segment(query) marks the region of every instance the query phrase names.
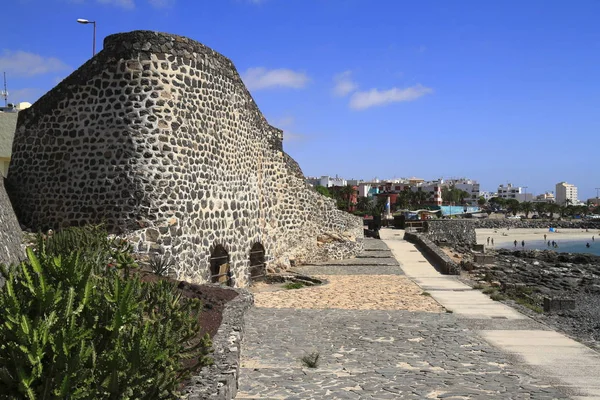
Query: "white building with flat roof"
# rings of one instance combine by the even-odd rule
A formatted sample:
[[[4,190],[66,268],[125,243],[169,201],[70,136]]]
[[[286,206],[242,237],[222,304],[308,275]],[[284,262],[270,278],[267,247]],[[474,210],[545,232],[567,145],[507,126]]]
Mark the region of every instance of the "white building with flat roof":
[[[567,200],[569,200],[569,204],[573,205],[578,204],[578,190],[576,186],[572,184],[565,182],[561,182],[556,184],[556,191],[555,189],[556,197],[556,202],[561,205],[567,204]]]

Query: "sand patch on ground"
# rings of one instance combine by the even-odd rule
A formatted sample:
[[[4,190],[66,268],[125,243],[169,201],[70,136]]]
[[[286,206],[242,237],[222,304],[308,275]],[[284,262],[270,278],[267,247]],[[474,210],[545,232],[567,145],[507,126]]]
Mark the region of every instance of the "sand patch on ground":
[[[325,285],[288,290],[255,292],[255,306],[267,308],[330,309],[390,310],[424,311],[429,312],[443,312],[444,308],[429,296],[422,295],[423,290],[405,276],[389,275],[330,275],[316,277],[320,279],[325,279],[330,282]]]

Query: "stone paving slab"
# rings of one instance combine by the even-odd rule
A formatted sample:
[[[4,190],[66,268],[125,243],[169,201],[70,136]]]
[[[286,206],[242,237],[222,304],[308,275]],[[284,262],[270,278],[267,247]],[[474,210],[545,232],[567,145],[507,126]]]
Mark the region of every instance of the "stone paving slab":
[[[393,253],[389,250],[373,250],[369,251],[365,251],[361,254],[360,254],[355,258],[393,258]]]
[[[388,246],[385,243],[385,242],[379,239],[367,238],[365,238],[363,242],[364,244],[364,250],[367,252],[381,250],[389,250]]]
[[[389,265],[347,265],[343,266],[337,265],[324,265],[320,266],[302,266],[293,268],[292,271],[307,275],[404,275],[404,273],[399,266]]]
[[[390,257],[391,258],[357,258],[341,260],[331,260],[323,262],[308,263],[304,265],[337,265],[341,266],[362,265],[392,265],[396,266],[400,265],[395,259]]]
[[[316,310],[274,309],[256,308],[248,312],[245,338],[243,343],[238,399],[387,399],[465,398],[488,399],[557,399],[568,398],[556,389],[513,366],[500,351],[493,348],[471,331],[462,327],[454,315],[398,311]],[[304,355],[314,351],[319,352],[321,361],[317,369],[304,368],[299,360]]]

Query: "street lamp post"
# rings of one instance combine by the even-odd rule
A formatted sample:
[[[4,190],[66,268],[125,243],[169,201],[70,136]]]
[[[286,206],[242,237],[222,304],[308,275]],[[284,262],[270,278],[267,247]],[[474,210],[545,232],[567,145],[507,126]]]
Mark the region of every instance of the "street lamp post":
[[[595,188],[596,192],[597,190],[596,202],[596,206],[599,206],[600,205],[599,200],[599,194],[600,188]]]
[[[524,201],[527,202],[527,188],[529,187],[525,186],[523,188],[525,191],[524,196],[525,194],[524,198]]]
[[[93,24],[93,56],[95,56],[96,50],[96,21],[91,21],[84,19],[77,19],[77,22],[83,24]]]

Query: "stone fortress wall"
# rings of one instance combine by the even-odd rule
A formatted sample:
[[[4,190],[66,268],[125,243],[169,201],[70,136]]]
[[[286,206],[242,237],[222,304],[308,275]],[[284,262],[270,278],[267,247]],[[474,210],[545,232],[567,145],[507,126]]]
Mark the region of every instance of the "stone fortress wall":
[[[282,148],[283,132],[267,123],[230,60],[197,42],[180,36],[147,31],[109,35],[104,42],[104,49],[19,116],[8,177],[8,191],[20,221],[29,228],[35,230],[104,222],[111,231],[132,238],[138,251],[162,253],[176,262],[174,273],[177,278],[197,282],[210,281],[210,256],[219,244],[228,252],[233,273],[240,287],[248,283],[249,252],[256,243],[263,245],[270,268],[285,268],[292,263],[347,257],[357,254],[362,246],[362,224],[360,219],[337,209],[333,201],[320,195],[308,186],[299,166]]]
[[[24,255],[21,244],[23,239],[23,235],[12,206],[4,187],[4,178],[0,176],[0,264],[10,265],[19,261]],[[0,276],[0,285],[3,279]]]

